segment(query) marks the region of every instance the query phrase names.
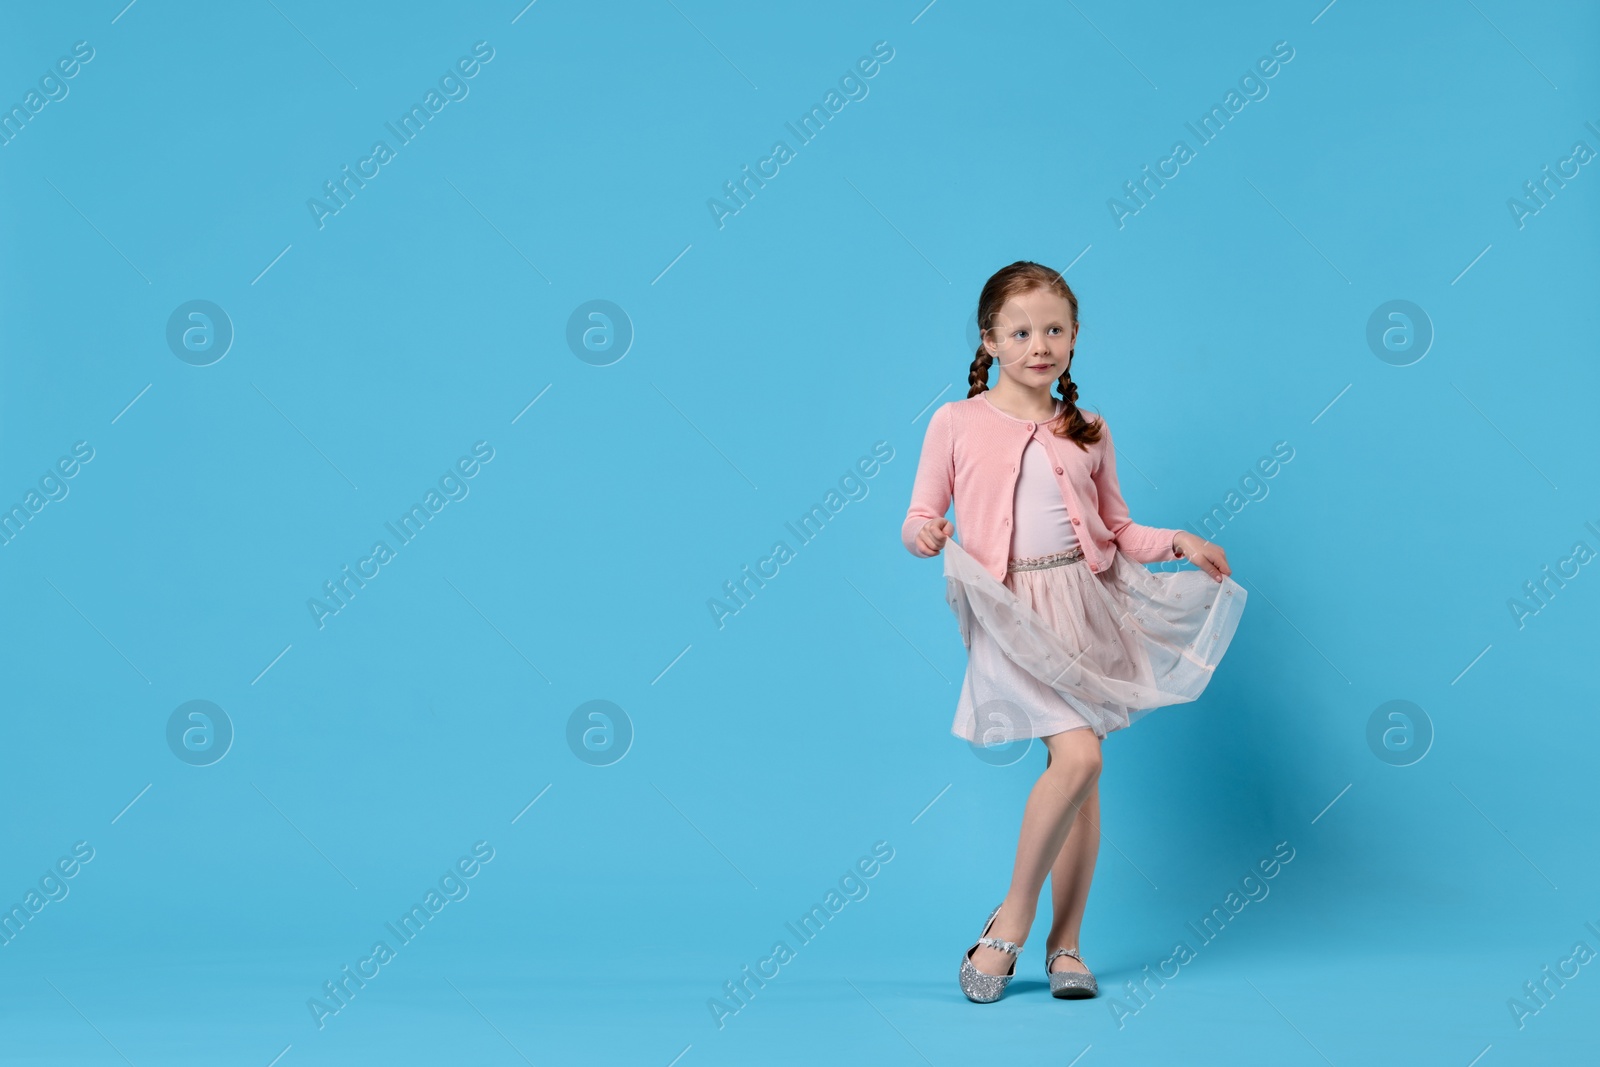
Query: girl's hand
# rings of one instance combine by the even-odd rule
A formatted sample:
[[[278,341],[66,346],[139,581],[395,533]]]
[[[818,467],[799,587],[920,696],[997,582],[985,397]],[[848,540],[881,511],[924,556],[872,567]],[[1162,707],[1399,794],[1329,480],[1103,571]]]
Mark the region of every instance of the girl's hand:
[[[945,543],[953,533],[953,526],[947,519],[941,518],[926,523],[920,528],[917,539],[919,547],[924,549],[923,555],[929,557],[936,555],[941,551]]]
[[[1232,575],[1224,551],[1220,546],[1200,538],[1186,531],[1181,531],[1174,536],[1174,549],[1219,582],[1224,575]]]

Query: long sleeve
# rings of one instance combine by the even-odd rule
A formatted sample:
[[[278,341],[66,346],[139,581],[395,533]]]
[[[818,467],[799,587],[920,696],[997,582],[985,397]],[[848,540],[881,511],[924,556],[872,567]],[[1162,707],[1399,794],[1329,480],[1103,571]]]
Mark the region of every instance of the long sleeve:
[[[1178,558],[1173,546],[1173,538],[1179,530],[1143,525],[1133,521],[1121,492],[1116,472],[1115,448],[1108,425],[1102,417],[1103,452],[1101,465],[1093,474],[1098,496],[1101,517],[1120,549],[1131,559],[1141,563],[1167,561]]]
[[[914,481],[909,509],[901,531],[904,546],[915,555],[924,556],[918,549],[916,538],[921,528],[929,521],[945,517],[951,503],[954,489],[954,466],[953,443],[947,405],[941,405],[930,416]]]

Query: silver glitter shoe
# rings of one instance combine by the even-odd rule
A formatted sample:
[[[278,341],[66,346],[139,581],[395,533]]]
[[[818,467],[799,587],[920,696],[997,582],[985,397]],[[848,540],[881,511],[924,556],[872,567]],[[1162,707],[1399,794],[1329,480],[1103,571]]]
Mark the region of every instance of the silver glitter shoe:
[[[1017,960],[1021,947],[1012,942],[987,936],[1000,909],[998,905],[989,917],[977,942],[964,954],[959,973],[959,981],[961,989],[968,999],[976,1003],[990,1003],[998,1000],[1015,974]],[[979,945],[1008,953],[1013,957],[1010,969],[1005,975],[992,975],[979,971],[971,961],[971,954]]]
[[[1052,951],[1047,958],[1046,966],[1052,997],[1064,999],[1091,998],[1098,994],[1097,982],[1092,973],[1072,971],[1055,972],[1051,969],[1056,958],[1066,956],[1083,963],[1077,951],[1063,948]]]

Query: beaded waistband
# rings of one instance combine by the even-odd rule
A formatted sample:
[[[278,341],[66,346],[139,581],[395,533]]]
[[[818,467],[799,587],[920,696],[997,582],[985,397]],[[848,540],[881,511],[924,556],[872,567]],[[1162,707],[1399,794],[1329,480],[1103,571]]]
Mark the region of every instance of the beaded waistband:
[[[1078,562],[1085,558],[1081,546],[1072,549],[1041,556],[1013,558],[1009,561],[1007,567],[1008,573],[1018,571],[1043,569]]]

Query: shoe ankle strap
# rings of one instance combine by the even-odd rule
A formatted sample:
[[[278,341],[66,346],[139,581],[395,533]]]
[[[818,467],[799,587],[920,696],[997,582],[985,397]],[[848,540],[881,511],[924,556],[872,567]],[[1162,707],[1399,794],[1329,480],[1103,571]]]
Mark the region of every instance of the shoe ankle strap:
[[[1010,941],[989,937],[980,937],[976,944],[1008,953],[1015,957],[1019,956],[1021,947]]]
[[[1056,958],[1063,956],[1068,956],[1082,963],[1082,959],[1078,951],[1073,949],[1059,948],[1051,952],[1047,959],[1047,967],[1051,966]]]

